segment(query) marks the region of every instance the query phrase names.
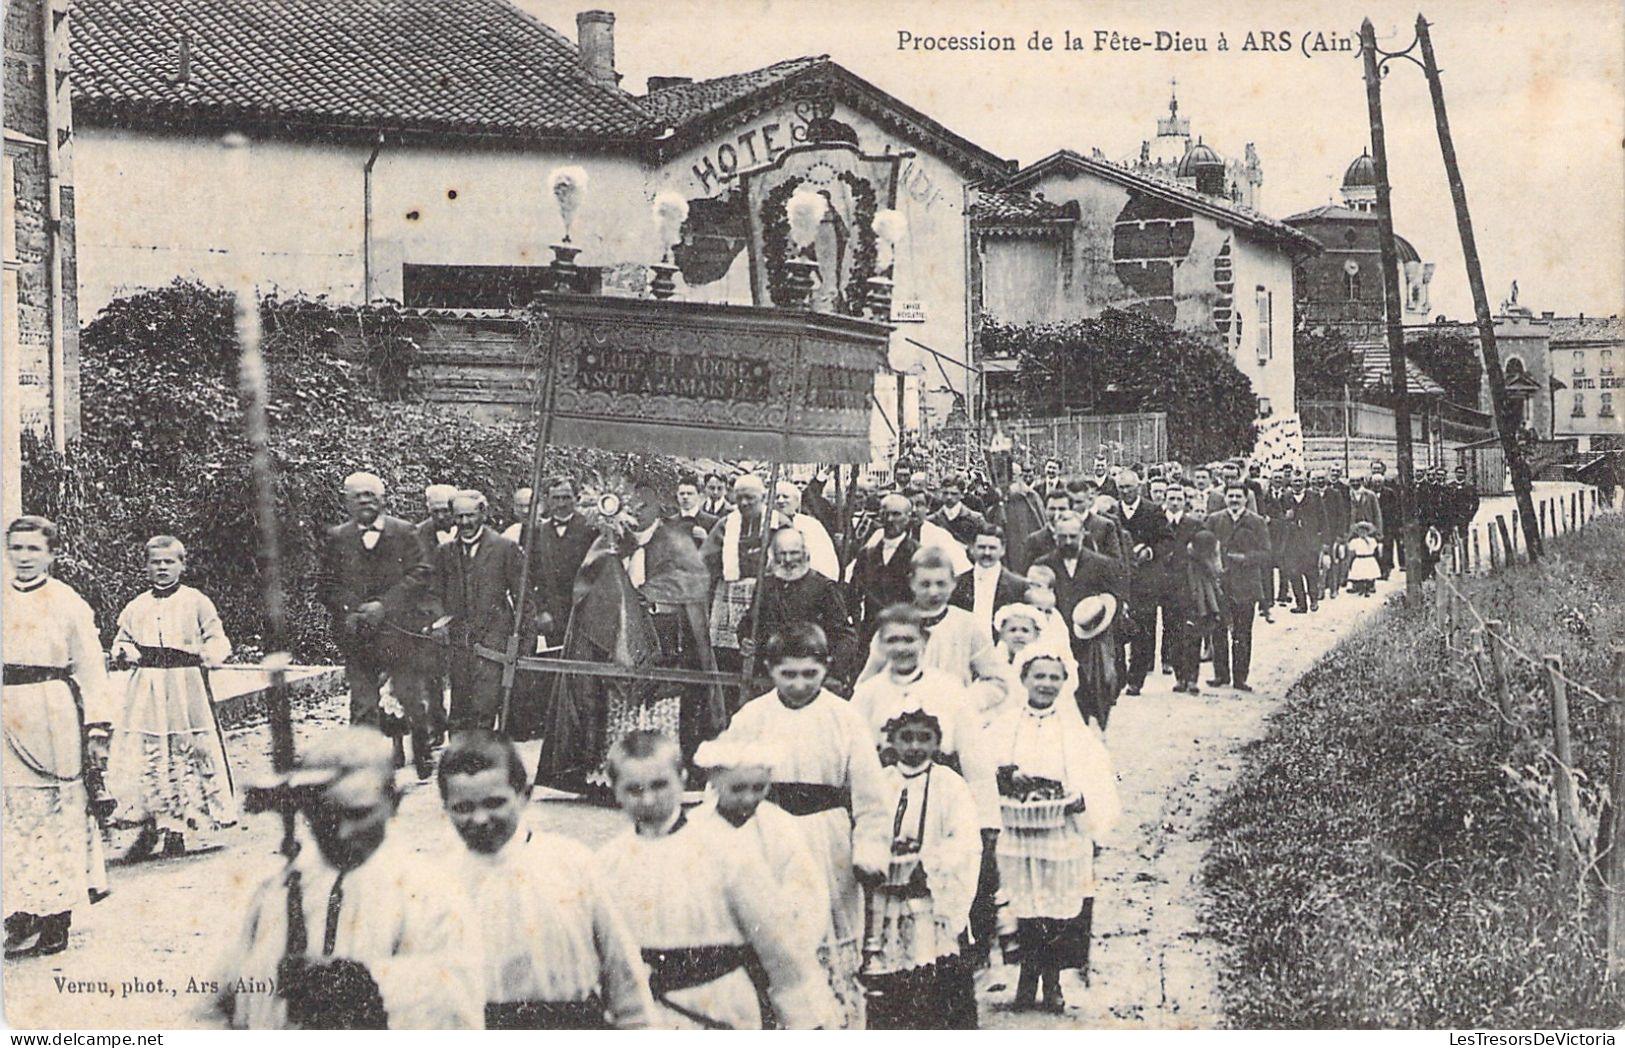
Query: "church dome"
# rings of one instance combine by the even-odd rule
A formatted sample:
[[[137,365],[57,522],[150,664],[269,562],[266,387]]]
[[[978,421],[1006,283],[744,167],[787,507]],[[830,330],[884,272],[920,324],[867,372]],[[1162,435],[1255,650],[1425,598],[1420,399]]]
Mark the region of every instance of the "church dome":
[[[1342,184],[1342,189],[1375,187],[1377,179],[1374,161],[1370,156],[1368,151],[1362,151],[1362,154],[1351,163],[1346,170]]]
[[[1224,168],[1224,162],[1213,149],[1204,145],[1200,139],[1187,150],[1178,167],[1177,176],[1182,178],[1195,177],[1198,168],[1213,167]]]

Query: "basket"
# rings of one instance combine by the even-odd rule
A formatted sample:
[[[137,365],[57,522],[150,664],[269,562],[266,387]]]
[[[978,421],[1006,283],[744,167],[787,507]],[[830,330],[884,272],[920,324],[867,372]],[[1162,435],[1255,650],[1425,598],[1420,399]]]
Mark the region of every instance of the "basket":
[[[1042,800],[1025,801],[1001,796],[1001,814],[1004,825],[1013,829],[1038,830],[1060,829],[1066,825],[1067,817],[1066,809],[1077,800],[1077,795],[1070,795],[1062,798]]]

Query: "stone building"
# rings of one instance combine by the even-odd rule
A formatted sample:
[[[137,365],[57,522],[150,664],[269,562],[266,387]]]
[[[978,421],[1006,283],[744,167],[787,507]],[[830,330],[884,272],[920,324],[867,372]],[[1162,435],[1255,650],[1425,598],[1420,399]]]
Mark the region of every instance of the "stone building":
[[[689,202],[689,215],[675,259],[688,301],[750,303],[760,290],[743,248],[756,220],[739,189],[741,176],[808,142],[809,126],[843,136],[863,154],[897,156],[897,192],[876,205],[900,210],[908,226],[893,271],[898,348],[921,342],[941,356],[927,362],[909,348],[925,394],[910,401],[942,414],[969,395],[968,186],[1007,174],[1011,165],[820,55],[697,83],[680,76],[653,77],[641,96],[625,88],[615,65],[615,15],[601,10],[578,14],[575,41],[502,0],[75,0],[83,45],[75,89],[79,107],[81,211],[98,232],[85,248],[79,281],[87,312],[132,288],[162,285],[180,276],[225,285],[246,267],[261,286],[355,303],[385,298],[421,305],[467,308],[523,305],[535,276],[567,233],[582,267],[616,270],[637,294],[640,270],[663,257],[650,209],[656,195],[669,189]],[[549,189],[550,174],[565,164],[586,172],[588,185],[568,230]],[[249,136],[250,168],[219,145],[230,130]],[[877,388],[877,403],[892,406],[898,397]],[[844,250],[852,229],[831,232]]]
[[[1554,403],[1553,434],[1556,438],[1576,438],[1579,452],[1625,449],[1625,321],[1615,314],[1608,317],[1557,317],[1552,314],[1543,314],[1550,328],[1551,385]]]
[[[1287,224],[1315,238],[1325,250],[1299,259],[1295,279],[1298,324],[1311,333],[1339,332],[1354,345],[1381,342],[1385,337],[1385,290],[1376,212],[1376,178],[1374,161],[1365,151],[1346,168],[1341,188],[1343,203],[1328,204],[1285,218]],[[1403,324],[1425,324],[1432,313],[1428,290],[1436,264],[1424,261],[1410,242],[1396,233],[1400,288],[1404,298]]]
[[[8,520],[20,511],[20,434],[25,426],[59,448],[78,431],[78,325],[71,98],[66,86],[70,33],[68,0],[9,0],[4,11],[4,129],[3,302],[0,327],[4,331],[2,393],[3,406],[4,514]]]
[[[1293,267],[1320,248],[1310,236],[1231,199],[1224,160],[1205,144],[1193,143],[1169,179],[1064,149],[1021,169],[981,197],[973,212],[978,317],[1016,324],[1047,324],[1094,316],[1107,308],[1134,309],[1206,338],[1251,380],[1262,414],[1289,414],[1295,409]],[[999,363],[985,362],[995,383]]]
[[[1178,183],[1192,189],[1197,189],[1195,173],[1185,161],[1193,148],[1202,148],[1217,159],[1219,155],[1198,136],[1194,143],[1191,137],[1191,121],[1189,115],[1181,115],[1176,91],[1171,91],[1168,116],[1158,118],[1156,137],[1142,142],[1138,156],[1125,160],[1121,165],[1145,176]],[[1247,208],[1262,209],[1263,166],[1253,143],[1248,142],[1241,158],[1220,159],[1224,169],[1221,194],[1233,202]]]

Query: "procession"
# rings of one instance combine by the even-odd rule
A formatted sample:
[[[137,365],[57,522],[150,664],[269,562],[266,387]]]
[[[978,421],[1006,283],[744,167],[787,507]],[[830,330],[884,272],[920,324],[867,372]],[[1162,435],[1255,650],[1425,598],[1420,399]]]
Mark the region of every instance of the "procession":
[[[1392,567],[1381,560],[1383,476],[1267,475],[1248,462],[1135,464],[1095,475],[1049,458],[1027,482],[1018,464],[1007,486],[932,468],[921,448],[898,471],[899,487],[865,492],[848,517],[794,512],[800,505],[834,506],[820,487],[781,483],[772,506],[758,474],[683,476],[671,493],[643,489],[621,505],[587,497],[570,476],[548,479],[541,525],[512,539],[496,528],[484,493],[431,484],[418,521],[395,516],[381,480],[358,472],[343,482],[349,520],[328,528],[322,588],[349,682],[349,726],[330,729],[277,788],[298,793],[307,848],[245,903],[246,931],[223,962],[220,985],[278,985],[278,996],[245,994],[213,1002],[230,1025],[258,1028],[977,1028],[976,974],[999,962],[1020,972],[1009,1009],[1063,1012],[1062,970],[1088,981],[1096,860],[1120,812],[1108,721],[1160,671],[1179,691],[1250,690],[1255,621],[1353,599]],[[184,541],[157,535],[145,545],[148,589],[127,606],[105,655],[89,607],[49,572],[61,538],[50,520],[22,516],[7,526],[7,701],[17,710],[6,756],[7,848],[7,958],[54,955],[70,949],[73,914],[94,903],[118,906],[101,839],[107,825],[140,828],[124,864],[177,858],[238,820],[241,800],[209,701],[209,675],[232,651],[210,598],[185,583]],[[640,652],[717,664],[755,656],[758,673],[718,722],[684,687],[644,681],[586,697],[564,685],[524,689],[536,708],[513,707],[511,720],[541,726],[541,767],[529,767],[499,725],[501,672],[479,647],[500,648],[518,607],[530,608],[532,645]],[[423,880],[399,880],[389,832],[398,771],[435,788],[467,853]],[[597,853],[529,826],[525,812],[538,786],[619,805],[630,827]],[[1440,480],[1430,489],[1429,526],[1453,529],[1472,492]],[[808,552],[833,540],[854,555],[816,571]],[[109,687],[105,664],[134,668],[121,695]],[[728,566],[761,562],[768,574],[729,581]],[[524,558],[537,588],[518,599]],[[692,632],[683,605],[703,609]]]
[[[17,0],[7,4],[0,414],[4,1021],[13,1029],[884,1031],[1568,1027],[1616,1022],[1625,971],[1625,669],[1613,543],[1625,497],[1625,412],[1616,411],[1625,211],[1612,101],[1619,63],[1592,53],[1625,17],[1444,0],[1437,23],[1390,0],[1335,31],[1267,2],[1261,31],[1187,4],[1176,34],[1130,4],[1104,10],[702,4],[691,0],[581,10],[564,0]],[[1557,78],[1518,47],[1538,29],[1564,64]],[[1527,116],[1529,96],[1590,125]]]

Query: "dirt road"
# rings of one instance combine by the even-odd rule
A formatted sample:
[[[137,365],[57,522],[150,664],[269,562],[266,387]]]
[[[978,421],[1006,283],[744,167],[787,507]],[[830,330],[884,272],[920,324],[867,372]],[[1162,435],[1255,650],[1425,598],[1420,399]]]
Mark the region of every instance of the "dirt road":
[[[1172,678],[1154,674],[1142,696],[1122,698],[1107,735],[1121,781],[1125,817],[1101,856],[1092,986],[1086,987],[1068,972],[1066,1016],[1009,1013],[1000,1007],[1014,992],[1014,970],[996,967],[981,980],[983,1026],[996,1028],[1119,1027],[1157,1028],[1210,1027],[1221,1022],[1215,947],[1199,930],[1200,887],[1197,882],[1204,846],[1193,837],[1207,809],[1237,771],[1237,749],[1262,731],[1264,719],[1293,681],[1341,636],[1378,608],[1397,581],[1367,600],[1346,595],[1325,603],[1317,614],[1296,617],[1277,607],[1274,625],[1257,622],[1252,695],[1207,687],[1199,698],[1170,693]],[[4,964],[5,1017],[14,1027],[181,1029],[194,1026],[203,997],[187,990],[189,980],[209,980],[220,943],[239,930],[241,898],[276,866],[277,820],[257,815],[232,832],[224,848],[186,858],[112,869],[114,895],[76,921],[71,949],[55,957]],[[402,773],[406,794],[394,832],[409,835],[424,853],[456,846],[431,786],[421,787]],[[543,827],[596,845],[621,827],[617,813],[572,803],[537,801],[533,813]],[[266,770],[268,739],[263,726],[231,732],[227,741],[240,781]],[[333,700],[311,712],[298,726],[301,741],[343,719],[342,701]]]

